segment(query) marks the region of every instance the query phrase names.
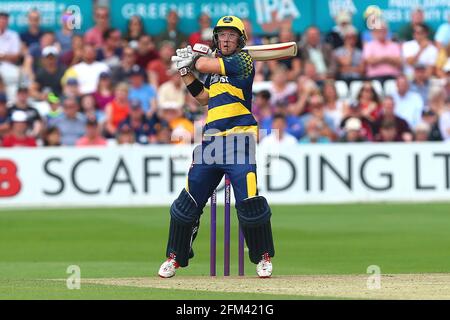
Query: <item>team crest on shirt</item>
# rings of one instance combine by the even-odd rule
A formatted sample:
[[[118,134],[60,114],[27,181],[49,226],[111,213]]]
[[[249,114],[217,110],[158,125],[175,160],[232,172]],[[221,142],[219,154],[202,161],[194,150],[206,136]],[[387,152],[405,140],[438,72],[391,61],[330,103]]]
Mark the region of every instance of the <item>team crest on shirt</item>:
[[[228,76],[222,76],[217,74],[213,74],[215,75],[212,75],[210,81],[210,85],[212,85],[216,83],[229,83],[229,81]]]

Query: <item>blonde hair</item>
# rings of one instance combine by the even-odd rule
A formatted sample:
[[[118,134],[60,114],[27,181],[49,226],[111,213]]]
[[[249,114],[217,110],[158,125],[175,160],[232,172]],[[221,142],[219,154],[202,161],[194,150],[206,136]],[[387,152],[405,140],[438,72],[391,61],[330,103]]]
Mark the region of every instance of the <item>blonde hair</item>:
[[[129,85],[128,84],[124,82],[121,82],[117,84],[115,88],[115,91],[127,91],[128,93],[129,89]]]

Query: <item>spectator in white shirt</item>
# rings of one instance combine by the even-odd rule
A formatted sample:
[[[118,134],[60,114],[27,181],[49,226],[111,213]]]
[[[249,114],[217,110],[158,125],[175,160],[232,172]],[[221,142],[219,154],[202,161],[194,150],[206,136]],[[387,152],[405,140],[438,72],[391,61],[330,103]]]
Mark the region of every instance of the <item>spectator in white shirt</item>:
[[[9,14],[5,12],[0,12],[0,62],[7,62],[15,64],[18,60],[20,56],[21,43],[20,38],[17,32],[8,29],[9,18]]]
[[[94,93],[97,89],[99,77],[101,73],[105,72],[109,72],[109,67],[105,63],[101,62],[95,61],[96,57],[96,50],[94,46],[90,44],[85,44],[83,51],[83,61],[79,63],[74,65],[72,68],[68,69],[64,76],[64,79],[71,78],[77,78],[79,86],[79,91],[82,95]]]
[[[271,133],[262,139],[260,143],[260,147],[266,148],[264,147],[283,146],[292,146],[298,143],[297,139],[286,131],[287,124],[285,116],[281,114],[275,114],[273,118],[272,124]]]
[[[424,111],[424,103],[422,97],[418,93],[411,91],[407,77],[404,75],[402,75],[397,78],[397,92],[393,96],[395,103],[395,114],[406,121],[411,128],[415,128],[417,124],[421,121],[422,112]]]
[[[407,76],[411,79],[413,77],[414,71],[413,66],[417,64],[422,64],[427,66],[427,75],[430,76],[433,74],[433,69],[436,64],[438,57],[438,50],[428,38],[429,32],[428,27],[424,24],[420,24],[414,26],[413,30],[414,40],[409,41],[404,43],[402,47],[402,53],[405,60],[405,66],[404,71]]]

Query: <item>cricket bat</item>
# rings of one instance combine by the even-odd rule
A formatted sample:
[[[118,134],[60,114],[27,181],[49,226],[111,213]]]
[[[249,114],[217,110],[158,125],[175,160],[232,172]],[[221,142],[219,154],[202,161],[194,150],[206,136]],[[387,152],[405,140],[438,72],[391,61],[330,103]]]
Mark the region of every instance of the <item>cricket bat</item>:
[[[296,42],[285,42],[287,43],[282,43],[262,45],[246,46],[242,49],[248,51],[249,55],[256,61],[280,60],[289,58],[297,56],[297,46]],[[172,56],[172,62],[179,61],[180,58],[176,56]],[[195,45],[194,50],[195,52]]]
[[[262,45],[247,46],[242,49],[247,50],[250,56],[256,61],[279,60],[286,59],[297,56],[297,46],[296,42],[285,42],[287,43],[282,43]]]

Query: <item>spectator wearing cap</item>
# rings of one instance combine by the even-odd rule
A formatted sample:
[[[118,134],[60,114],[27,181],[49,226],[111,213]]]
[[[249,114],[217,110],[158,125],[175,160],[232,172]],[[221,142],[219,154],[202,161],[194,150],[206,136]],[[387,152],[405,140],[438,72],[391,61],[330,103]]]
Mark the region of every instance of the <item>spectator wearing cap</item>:
[[[424,24],[416,24],[413,29],[414,39],[403,43],[402,48],[402,54],[404,58],[405,65],[404,72],[409,78],[413,78],[414,70],[413,68],[416,64],[425,65],[427,69],[426,72],[428,77],[432,76],[438,57],[438,50],[434,44],[428,38],[429,32],[429,28]]]
[[[116,66],[111,69],[111,78],[113,85],[116,85],[121,82],[128,76],[130,72],[132,67],[136,64],[136,54],[134,49],[130,47],[125,47],[123,50],[123,57],[119,66]]]
[[[209,15],[205,12],[201,13],[198,19],[199,29],[195,32],[189,35],[189,43],[192,47],[197,43],[201,43],[211,47],[212,46],[213,30],[211,27],[211,19]]]
[[[78,100],[79,99],[81,95],[79,89],[79,84],[77,79],[72,77],[68,78],[67,77],[67,81],[63,85],[63,95],[64,99],[63,100],[66,98],[73,98]]]
[[[101,111],[105,110],[107,104],[114,100],[114,92],[111,73],[107,72],[102,72],[99,77],[99,80],[96,92],[93,95],[95,102],[97,108]]]
[[[8,133],[10,129],[10,118],[7,105],[7,99],[6,95],[2,92],[0,92],[0,143],[4,135]]]
[[[61,16],[61,29],[55,32],[55,36],[57,41],[61,47],[61,56],[68,52],[72,50],[73,41],[75,25],[78,21],[76,20],[77,18],[72,12],[68,11],[64,11]]]
[[[361,107],[360,104],[356,103],[351,103],[353,104],[350,104],[347,116],[343,119],[340,125],[340,129],[344,129],[346,125],[346,122],[351,118],[358,118],[361,122],[362,127],[361,128],[361,135],[368,141],[373,141],[374,139],[374,130],[372,121],[363,115]]]
[[[125,83],[121,83],[116,86],[115,91],[115,96],[114,100],[107,105],[105,109],[105,132],[108,137],[113,137],[116,135],[118,127],[121,122],[126,119],[129,114],[130,109],[128,97],[129,93],[129,85]]]
[[[70,98],[66,98],[63,103],[63,113],[60,117],[56,118],[52,125],[58,128],[61,134],[61,141],[62,145],[67,146],[74,146],[77,140],[85,134],[86,124],[86,119],[79,111],[79,105],[76,99]]]
[[[165,40],[169,40],[173,43],[174,47],[179,48],[187,46],[188,42],[188,37],[184,33],[180,31],[179,26],[179,18],[178,14],[175,10],[171,10],[167,16],[167,25],[160,34],[156,37],[155,42],[160,43]]]
[[[411,91],[417,93],[421,96],[424,103],[426,106],[428,103],[428,98],[430,90],[431,85],[430,84],[429,78],[427,75],[427,68],[425,65],[421,64],[416,64],[414,67],[414,77],[411,82],[410,85]]]
[[[168,41],[163,41],[159,50],[159,58],[151,61],[147,66],[148,79],[151,85],[156,88],[170,79],[170,74],[169,76],[168,71],[172,65],[171,58],[175,53],[175,48],[172,42]]]
[[[43,146],[48,147],[57,147],[61,146],[61,134],[58,128],[56,127],[48,127],[44,130],[43,137]]]
[[[95,25],[85,33],[84,38],[85,43],[92,44],[95,48],[99,48],[104,44],[103,38],[103,34],[110,26],[110,21],[109,8],[104,6],[96,6],[94,12],[94,17]]]
[[[275,146],[292,146],[297,144],[298,140],[293,136],[286,131],[287,126],[286,117],[282,114],[276,114],[273,116],[271,132],[268,136],[263,137],[259,145],[260,147],[264,147],[269,148]]]
[[[431,128],[429,124],[425,122],[420,122],[416,127],[414,130],[414,141],[417,142],[425,142],[430,141],[429,139],[431,131]]]
[[[139,37],[135,51],[135,63],[138,64],[141,68],[146,69],[149,63],[159,58],[159,54],[157,49],[156,49],[154,41],[150,35],[144,34]]]
[[[134,15],[128,20],[127,25],[127,29],[125,34],[124,39],[127,43],[126,42],[125,46],[129,46],[133,48],[137,48],[139,39],[142,35],[146,34],[145,29],[144,23],[141,16],[137,15]]]
[[[52,92],[48,94],[47,99],[49,106],[49,110],[45,116],[45,121],[48,127],[51,123],[53,123],[55,119],[61,116],[63,112],[63,110],[61,106],[60,100],[58,96],[57,96]]]
[[[129,92],[129,100],[137,100],[139,101],[146,116],[150,119],[156,111],[157,107],[156,102],[156,97],[157,93],[155,88],[147,83],[146,82],[146,76],[145,71],[138,65],[134,65],[130,71],[129,77],[128,77],[130,85]]]
[[[5,135],[3,138],[3,147],[36,147],[37,143],[35,137],[28,134],[28,123],[27,115],[25,111],[17,110],[12,113],[11,118],[12,125],[10,134]]]
[[[107,142],[105,138],[101,136],[100,131],[98,124],[96,120],[88,120],[86,123],[85,135],[78,139],[75,144],[77,147],[100,146],[106,146]]]
[[[339,139],[339,142],[352,143],[365,142],[366,140],[364,136],[363,136],[361,132],[362,126],[361,120],[357,118],[349,118],[346,122],[344,128],[344,132],[343,136]]]
[[[379,21],[372,31],[373,35],[373,40],[364,44],[363,49],[363,57],[366,68],[365,72],[367,77],[372,80],[378,80],[383,83],[389,79],[393,79],[401,73],[402,65],[402,58],[401,47],[396,43],[388,39],[388,24],[384,21]]]
[[[52,47],[56,46],[59,53],[59,45],[56,41],[55,34],[51,31],[45,31],[42,35],[39,42],[31,44],[28,49],[28,53],[25,58],[24,64],[26,67],[28,63],[31,63],[31,69],[35,74],[39,66],[40,67],[42,55],[44,48],[48,47]]]
[[[396,127],[395,122],[390,120],[386,120],[381,123],[380,130],[379,134],[376,139],[377,142],[398,142],[402,141],[398,138],[398,133]]]
[[[103,34],[103,45],[99,48],[97,50],[96,60],[105,63],[110,69],[120,65],[120,61],[122,57],[123,52],[122,45],[121,34],[120,30],[113,28],[108,28]]]
[[[425,24],[425,13],[423,9],[419,7],[411,9],[411,18],[410,22],[400,27],[397,32],[398,40],[402,42],[412,41],[414,37],[414,28],[419,25],[424,25],[431,31],[428,35],[431,41],[433,37],[433,31],[429,26]]]
[[[320,30],[316,27],[312,26],[307,29],[305,33],[305,37],[303,42],[299,47],[299,54],[302,60],[305,61],[307,60],[313,63],[320,80],[323,80],[327,78],[334,78],[336,71],[337,64],[333,54],[333,48],[328,44],[321,44],[321,34]]]
[[[31,135],[36,138],[40,136],[43,126],[42,119],[38,111],[34,108],[30,106],[28,102],[29,96],[29,91],[27,87],[21,86],[18,90],[15,104],[10,107],[9,111],[11,116],[16,111],[23,111],[27,117],[28,129]]]
[[[109,72],[109,68],[106,64],[102,62],[96,61],[96,51],[94,46],[89,44],[85,44],[83,50],[83,61],[75,65],[67,70],[64,76],[63,81],[67,78],[72,77],[77,78],[79,85],[79,90],[81,94],[89,94],[94,93],[97,89],[100,74],[103,72]]]
[[[186,118],[183,113],[183,109],[184,103],[180,100],[171,99],[167,100],[163,100],[159,99],[158,108],[158,118],[163,122],[168,123],[172,132],[172,144],[189,144],[193,141],[194,135],[194,127],[193,123]]]
[[[40,18],[40,14],[38,9],[34,8],[29,11],[27,17],[28,22],[28,26],[27,30],[21,33],[20,36],[21,40],[26,46],[27,47],[34,43],[39,43],[40,37],[42,36],[43,32],[40,25],[41,20]]]
[[[57,47],[53,46],[48,46],[43,49],[42,54],[42,59],[41,66],[37,69],[36,73],[35,78],[31,86],[30,95],[37,100],[45,100],[47,95],[45,92],[49,90],[58,96],[62,96],[62,89],[61,80],[64,75],[65,69],[58,62],[59,51]]]
[[[345,35],[349,28],[355,29],[352,24],[352,14],[347,11],[340,11],[335,17],[336,24],[333,28],[332,31],[327,34],[325,38],[325,42],[331,45],[333,49],[339,48],[344,45],[345,39]],[[357,31],[355,37],[356,42],[355,46],[361,48],[361,44]]]
[[[396,127],[397,136],[397,140],[402,141],[400,140],[407,142],[412,141],[412,133],[410,128],[407,122],[403,119],[398,116],[394,114],[395,107],[395,103],[394,99],[390,96],[385,96],[382,101],[382,110],[375,121],[373,126],[374,130],[374,136],[378,137],[380,133],[380,129],[383,122],[388,121],[394,122]]]
[[[2,11],[4,12],[0,12],[0,62],[5,63],[9,63],[13,64],[17,63],[20,56],[21,45],[20,38],[17,32],[12,30],[8,29],[9,19],[9,13]]]
[[[335,58],[337,62],[337,78],[345,81],[349,84],[352,80],[359,80],[363,78],[364,74],[364,68],[362,51],[357,47],[358,35],[356,28],[352,26],[348,26],[343,32],[343,45],[337,48],[334,52]]]
[[[139,100],[132,100],[130,106],[130,112],[127,118],[119,124],[119,131],[125,128],[125,127],[130,129],[134,132],[135,136],[135,141],[139,144],[148,144],[155,141],[155,137],[156,132],[154,128],[150,122],[146,117],[143,109]]]
[[[397,92],[393,94],[395,105],[395,114],[400,117],[407,121],[410,128],[413,128],[420,122],[422,113],[424,110],[424,103],[422,97],[418,93],[411,91],[409,83],[407,77],[402,75],[397,78]]]

